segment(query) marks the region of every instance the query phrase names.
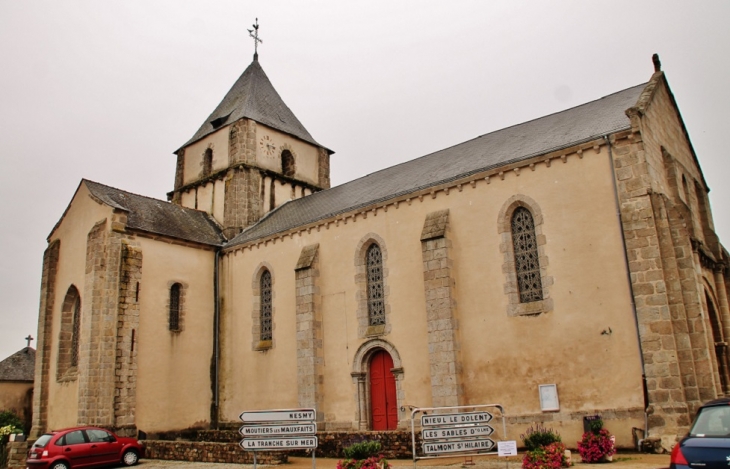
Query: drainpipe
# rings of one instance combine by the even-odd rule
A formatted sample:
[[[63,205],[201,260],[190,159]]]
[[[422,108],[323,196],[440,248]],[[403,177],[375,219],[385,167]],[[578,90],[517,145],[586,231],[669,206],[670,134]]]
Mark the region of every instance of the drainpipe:
[[[219,429],[219,379],[220,357],[220,305],[219,276],[220,248],[215,250],[214,263],[214,313],[213,336],[213,362],[211,371],[213,398],[213,402],[211,408],[211,421],[212,425],[215,429]]]
[[[604,135],[603,138],[607,145],[609,156],[609,163],[611,170],[613,184],[612,185],[616,207],[616,213],[620,229],[628,286],[630,293],[630,300],[636,329],[638,345],[639,349],[642,374],[642,384],[644,404],[644,439],[648,438],[648,415],[649,401],[642,345],[638,318],[636,310],[635,299],[631,277],[625,237],[624,233],[620,207],[613,156],[609,135]],[[637,439],[637,450],[640,450],[643,439]]]

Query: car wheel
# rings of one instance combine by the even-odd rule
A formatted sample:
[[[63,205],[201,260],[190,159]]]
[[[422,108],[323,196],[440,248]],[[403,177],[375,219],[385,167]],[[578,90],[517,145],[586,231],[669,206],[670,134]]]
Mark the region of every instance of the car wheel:
[[[54,463],[51,467],[51,469],[70,469],[69,465],[67,463],[59,461],[59,462]]]
[[[139,457],[136,451],[131,449],[126,451],[125,451],[122,456],[122,462],[127,466],[131,466],[135,465],[138,461]],[[60,469],[55,467],[52,469]]]

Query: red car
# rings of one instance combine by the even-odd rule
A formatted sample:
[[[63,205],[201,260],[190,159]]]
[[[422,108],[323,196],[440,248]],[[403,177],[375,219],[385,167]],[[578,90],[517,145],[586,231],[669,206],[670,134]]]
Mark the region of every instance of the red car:
[[[41,436],[28,451],[27,460],[27,469],[66,469],[89,468],[98,466],[123,464],[127,466],[135,465],[145,452],[141,443],[135,438],[120,437],[109,431],[95,427],[76,427],[68,429],[50,432]]]

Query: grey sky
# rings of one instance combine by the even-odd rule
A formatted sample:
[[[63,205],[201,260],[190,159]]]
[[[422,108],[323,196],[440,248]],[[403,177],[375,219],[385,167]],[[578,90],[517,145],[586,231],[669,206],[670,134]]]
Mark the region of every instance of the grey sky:
[[[82,177],[161,200],[172,187],[175,161],[172,152],[189,139],[253,58],[253,44],[246,30],[258,16],[261,30],[260,62],[278,92],[318,142],[336,151],[331,160],[334,185],[507,126],[559,111],[647,81],[652,73],[651,53],[659,53],[708,183],[716,228],[724,242],[730,243],[729,185],[730,166],[724,144],[730,120],[729,1],[626,1],[384,1],[348,2],[339,0],[301,1],[83,1],[45,2],[0,0],[0,199],[0,266],[0,360],[23,347],[26,334],[36,336],[42,256],[47,237],[69,202]]]

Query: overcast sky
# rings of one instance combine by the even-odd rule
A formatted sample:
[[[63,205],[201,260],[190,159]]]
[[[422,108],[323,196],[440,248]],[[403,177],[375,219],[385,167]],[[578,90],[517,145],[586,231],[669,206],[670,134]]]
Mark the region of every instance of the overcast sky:
[[[725,244],[730,243],[728,136],[730,119],[729,1],[447,1],[271,1],[0,1],[0,255],[0,360],[24,347],[27,334],[36,336],[42,260],[47,238],[83,178],[160,199],[173,187],[175,151],[192,136],[252,59],[253,45],[247,31],[258,16],[263,43],[259,50],[261,65],[286,103],[318,142],[336,151],[331,160],[334,185],[504,127],[572,107],[647,81],[653,72],[651,54],[658,52],[709,185],[716,228]]]

